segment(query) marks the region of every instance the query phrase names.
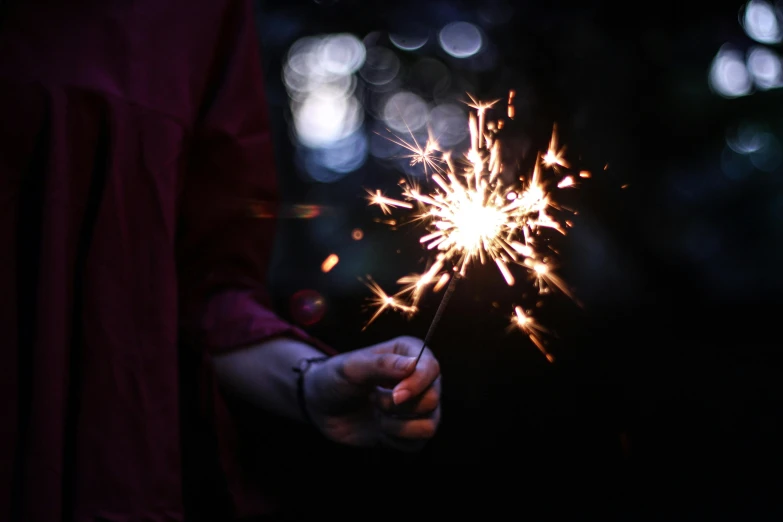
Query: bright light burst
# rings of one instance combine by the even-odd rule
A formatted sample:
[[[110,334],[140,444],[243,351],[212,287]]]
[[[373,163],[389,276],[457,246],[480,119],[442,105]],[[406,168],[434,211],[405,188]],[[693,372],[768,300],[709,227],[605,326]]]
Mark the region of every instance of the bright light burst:
[[[368,191],[368,201],[390,215],[395,207],[410,210],[411,220],[425,223],[426,233],[418,240],[426,249],[437,252],[425,273],[405,276],[397,282],[403,286],[395,295],[387,295],[371,278],[367,283],[375,297],[370,303],[376,310],[365,328],[388,309],[412,315],[416,313],[422,296],[428,291],[439,292],[452,277],[465,277],[471,265],[494,263],[507,285],[514,286],[517,281],[511,267],[523,267],[537,293],[544,294],[556,289],[570,296],[567,286],[555,273],[554,252],[546,246],[546,231],[564,234],[568,222],[556,220],[552,211],[562,211],[552,198],[552,191],[577,186],[573,176],[562,174],[571,167],[564,156],[565,148],[559,147],[555,126],[547,151],[538,157],[530,175],[504,181],[498,134],[503,122],[487,122],[487,113],[499,100],[481,102],[471,96],[469,106],[475,110],[469,116],[470,147],[464,157],[455,160],[451,152],[442,150],[431,133],[423,147],[412,136],[410,141],[395,136],[390,140],[411,152],[411,165],[422,164],[426,175],[434,184],[432,191],[423,192],[415,182],[401,181],[402,194],[400,199],[389,198],[378,191]],[[551,363],[554,359],[546,350],[541,337],[547,332],[520,305],[514,305],[510,325],[525,333]]]

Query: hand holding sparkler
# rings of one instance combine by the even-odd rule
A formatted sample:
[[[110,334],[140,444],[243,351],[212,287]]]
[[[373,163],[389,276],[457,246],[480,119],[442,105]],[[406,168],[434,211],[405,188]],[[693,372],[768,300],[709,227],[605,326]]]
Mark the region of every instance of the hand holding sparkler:
[[[308,369],[305,381],[305,401],[314,424],[329,439],[340,443],[357,446],[370,446],[381,445],[402,450],[417,450],[434,435],[440,421],[440,371],[438,362],[428,350],[417,358],[422,341],[414,338],[401,337],[374,346],[334,356]]]

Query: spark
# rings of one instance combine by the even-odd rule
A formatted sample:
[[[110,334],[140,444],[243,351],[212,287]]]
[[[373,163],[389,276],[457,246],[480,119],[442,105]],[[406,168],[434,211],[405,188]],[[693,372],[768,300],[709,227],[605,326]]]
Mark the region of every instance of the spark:
[[[321,266],[322,272],[327,273],[333,269],[337,265],[339,261],[339,257],[335,254],[330,254],[323,262]]]
[[[517,93],[513,90],[510,90],[508,97],[507,114],[509,119],[514,119],[515,115],[515,110],[514,99]],[[502,121],[498,123],[502,127]]]
[[[542,160],[546,166],[551,167],[558,171],[560,167],[566,168],[570,168],[570,166],[564,158],[565,151],[565,147],[558,149],[558,144],[556,130],[556,126],[554,126],[553,131],[547,151],[542,159]]]
[[[378,205],[384,214],[391,214],[391,207],[398,207],[410,209],[414,207],[409,203],[385,197],[380,190],[373,192],[368,190],[368,199],[372,205]]]
[[[546,349],[541,338],[541,334],[549,333],[530,316],[526,313],[521,306],[516,306],[512,315],[511,322],[513,326],[525,333],[534,344],[550,362],[554,362],[554,358]]]
[[[528,273],[529,285],[539,296],[556,290],[573,298],[567,285],[555,272],[554,252],[548,245],[547,230],[563,234],[570,223],[556,217],[565,210],[554,201],[554,191],[577,186],[574,175],[561,173],[571,165],[565,158],[565,147],[559,146],[556,125],[554,129],[545,155],[538,154],[529,174],[508,181],[508,176],[502,176],[501,136],[502,122],[487,122],[490,110],[499,100],[483,102],[469,94],[469,106],[474,110],[469,116],[470,147],[463,155],[441,150],[431,135],[425,147],[396,137],[391,140],[419,155],[412,157],[412,164],[421,163],[430,173],[431,188],[425,191],[416,183],[402,181],[400,199],[389,198],[378,191],[368,191],[370,204],[379,206],[383,214],[391,214],[394,209],[408,209],[408,220],[423,222],[425,231],[419,238],[419,243],[435,257],[423,274],[412,274],[399,279],[400,291],[389,296],[374,282],[367,283],[374,295],[371,303],[376,309],[370,323],[388,308],[412,315],[418,311],[420,302],[426,292],[439,292],[452,277],[466,277],[476,265],[494,265],[505,284],[513,287],[525,280],[514,273],[520,269]],[[552,357],[544,347],[543,336],[546,332],[521,306],[515,306],[513,314],[513,326],[525,333],[551,362]],[[509,95],[509,106],[514,98],[513,90]]]
[[[473,148],[481,148],[483,139],[484,138],[486,110],[494,106],[501,99],[497,99],[489,102],[481,102],[472,95],[468,93],[471,103],[466,104],[470,107],[476,109],[476,113],[478,117],[477,128],[475,135],[476,142]]]
[[[402,157],[410,159],[410,167],[419,164],[423,165],[426,176],[433,172],[444,172],[443,165],[444,159],[436,155],[441,150],[436,138],[432,136],[431,130],[428,129],[428,138],[423,146],[417,141],[414,135],[410,132],[411,142],[395,135],[389,140],[410,152]]]
[[[558,188],[564,188],[572,186],[575,184],[574,179],[572,176],[565,176],[557,185]]]
[[[375,312],[362,329],[364,330],[375,321],[382,313],[388,309],[399,311],[405,313],[412,314],[416,312],[416,308],[406,304],[395,297],[389,295],[368,275],[367,279],[364,283],[375,296],[369,300],[369,306],[376,308]]]

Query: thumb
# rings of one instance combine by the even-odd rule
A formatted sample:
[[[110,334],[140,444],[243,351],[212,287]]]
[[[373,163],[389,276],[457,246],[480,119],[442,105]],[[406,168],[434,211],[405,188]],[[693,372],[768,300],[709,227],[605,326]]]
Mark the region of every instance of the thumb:
[[[388,385],[392,386],[409,375],[414,371],[417,357],[413,357],[391,353],[374,353],[368,349],[357,351],[346,358],[342,366],[343,377],[349,382],[356,385]]]

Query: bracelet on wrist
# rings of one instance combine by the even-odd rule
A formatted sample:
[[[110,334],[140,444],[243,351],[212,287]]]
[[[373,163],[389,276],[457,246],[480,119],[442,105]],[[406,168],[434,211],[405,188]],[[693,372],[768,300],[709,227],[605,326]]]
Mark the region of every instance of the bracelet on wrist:
[[[304,379],[307,372],[314,363],[322,362],[330,358],[326,356],[318,357],[301,359],[296,366],[291,369],[298,374],[297,379],[297,401],[303,417],[308,424],[315,426],[306,404],[305,389],[305,381]]]

